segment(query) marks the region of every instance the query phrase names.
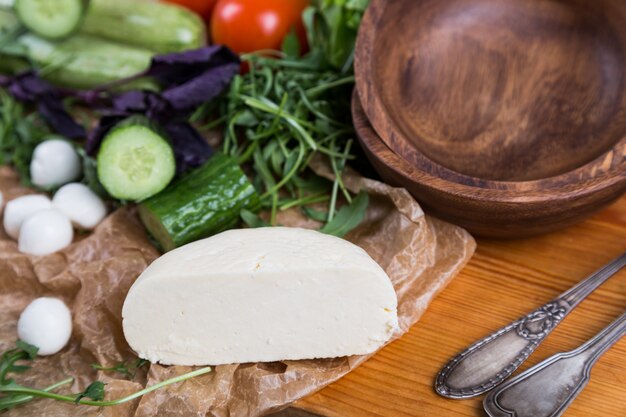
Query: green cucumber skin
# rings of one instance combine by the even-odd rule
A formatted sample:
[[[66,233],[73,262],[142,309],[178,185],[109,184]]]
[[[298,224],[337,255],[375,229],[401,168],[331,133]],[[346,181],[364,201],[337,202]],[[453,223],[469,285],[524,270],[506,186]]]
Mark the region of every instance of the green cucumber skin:
[[[118,124],[109,131],[103,140],[97,156],[97,173],[99,181],[110,195],[121,200],[140,201],[150,197],[162,191],[172,180],[175,174],[176,166],[174,154],[169,140],[157,126],[144,116],[137,115],[129,117]],[[152,150],[152,155],[157,154],[160,163],[156,168],[158,181],[154,182],[155,176],[152,172],[149,181],[138,180],[131,177],[126,169],[122,169],[123,184],[121,187],[119,176],[120,172],[119,157],[120,149],[126,157],[133,147],[143,140],[142,146],[146,146],[146,137],[144,132],[149,132],[152,138],[148,143]],[[133,129],[132,134],[120,142],[120,134],[128,134],[129,129]],[[135,166],[141,162],[133,159]]]
[[[54,35],[50,34],[47,36],[42,31],[44,28],[35,27],[29,19],[33,12],[32,8],[33,4],[27,4],[32,0],[15,0],[13,8],[17,16],[24,26],[33,32],[43,37],[50,39],[60,39],[68,36],[77,31],[81,25],[85,11],[88,5],[88,0],[74,0],[77,7],[78,5],[78,14],[73,21],[68,21],[68,26],[64,28],[64,30],[59,32]],[[65,10],[65,16],[67,16],[67,10]]]
[[[98,86],[131,76],[146,70],[149,66],[153,55],[151,51],[119,44],[87,35],[78,34],[60,41],[52,41],[44,39],[33,34],[26,34],[19,37],[17,42],[25,48],[27,57],[39,67],[44,69],[42,76],[54,84],[71,88],[86,89]]]
[[[19,21],[16,15],[9,9],[4,9],[0,8],[0,36],[7,34],[19,29],[20,25]]]
[[[169,186],[165,190],[141,203],[139,209],[141,219],[148,230],[165,251],[228,229],[238,225],[240,211],[244,208],[253,211],[257,211],[260,205],[258,194],[235,160],[222,154],[216,154],[205,164]]]
[[[27,70],[31,67],[23,55],[19,47],[15,48],[14,41],[21,29],[21,25],[16,15],[9,9],[0,8],[0,73],[6,73],[13,74]]]
[[[158,53],[178,52],[183,50],[199,48],[205,44],[205,27],[201,18],[192,11],[176,5],[142,0],[91,0],[81,28],[80,32],[104,38],[121,43],[134,45]]]

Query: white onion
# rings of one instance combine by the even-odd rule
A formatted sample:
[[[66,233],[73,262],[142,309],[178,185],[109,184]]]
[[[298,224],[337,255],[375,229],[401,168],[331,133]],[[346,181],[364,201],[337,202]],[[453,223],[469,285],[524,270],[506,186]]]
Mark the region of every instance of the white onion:
[[[36,255],[46,255],[62,249],[71,244],[73,237],[73,229],[70,221],[65,215],[54,209],[47,209],[36,213],[26,219],[22,225],[19,236],[18,247],[20,252]]]
[[[52,202],[54,207],[69,218],[76,227],[89,230],[94,228],[103,220],[106,215],[106,208],[101,198],[83,184],[77,183],[70,183],[60,188],[54,196]]]
[[[5,209],[3,222],[4,228],[8,235],[15,239],[18,239],[20,233],[20,229],[25,219],[39,211],[52,208],[52,204],[49,198],[43,195],[26,195],[12,200],[7,203]]]
[[[45,188],[62,185],[75,180],[80,177],[82,170],[80,158],[74,148],[68,141],[61,139],[50,139],[41,143],[35,148],[30,166],[31,181],[36,185]]]
[[[72,330],[72,325],[71,314],[68,308],[60,299],[48,297],[41,297],[31,302],[24,310],[21,314],[17,324],[18,336],[23,341],[39,348],[38,354],[43,356],[47,355],[51,355],[59,351],[66,345],[70,338]]]

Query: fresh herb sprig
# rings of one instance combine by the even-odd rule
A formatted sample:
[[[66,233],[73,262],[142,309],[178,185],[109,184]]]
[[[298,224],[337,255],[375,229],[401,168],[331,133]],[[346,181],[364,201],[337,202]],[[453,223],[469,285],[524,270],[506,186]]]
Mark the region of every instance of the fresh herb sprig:
[[[30,185],[30,161],[35,147],[50,133],[46,125],[37,112],[26,113],[23,105],[15,100],[4,90],[0,88],[0,165],[10,164],[14,166],[20,175],[20,177],[25,185]]]
[[[146,359],[136,359],[134,360],[126,361],[118,363],[110,367],[106,367],[102,365],[98,364],[91,364],[92,369],[97,370],[103,371],[116,372],[124,375],[129,378],[134,378],[138,370],[143,367],[149,363]]]
[[[296,61],[274,59],[251,55],[243,58],[251,64],[249,73],[235,78],[228,94],[228,104],[222,109],[223,119],[228,121],[226,126],[223,147],[223,152],[237,157],[241,165],[250,162],[253,168],[255,184],[260,191],[263,206],[270,211],[270,223],[275,224],[277,211],[299,206],[326,202],[330,204],[326,221],[331,221],[335,214],[337,199],[340,192],[349,203],[353,199],[338,175],[333,183],[318,180],[314,182],[307,181],[307,169],[310,161],[317,152],[329,158],[336,173],[340,174],[347,160],[354,158],[350,151],[353,144],[353,130],[346,113],[353,76],[344,76],[333,71],[319,71],[315,68],[294,68],[289,65]],[[239,135],[243,131],[243,141]]]
[[[307,29],[310,51],[301,57],[298,42],[294,32],[285,39],[282,51],[266,51],[242,56],[250,71],[235,78],[220,108],[220,118],[206,127],[224,126],[223,152],[238,157],[240,163],[250,165],[254,182],[261,195],[262,207],[270,212],[269,224],[275,225],[278,212],[300,206],[305,215],[324,224],[322,231],[342,236],[357,225],[364,216],[368,201],[366,193],[357,200],[343,183],[342,176],[346,163],[355,158],[353,151],[355,134],[350,116],[350,100],[354,82],[352,63],[357,30],[362,14],[367,6],[368,0],[318,0],[304,12],[303,18]],[[333,182],[315,176],[309,168],[309,163],[317,154],[326,158],[333,172]],[[241,215],[248,225],[256,226],[266,224],[247,211]],[[313,207],[326,204],[325,212]],[[340,209],[342,200],[349,204]]]
[[[37,398],[43,398],[65,402],[98,407],[118,405],[133,400],[158,389],[198,376],[205,374],[211,371],[210,367],[201,368],[160,382],[124,397],[112,400],[104,400],[106,384],[100,381],[92,382],[83,392],[70,394],[60,394],[53,391],[73,382],[74,378],[67,378],[43,389],[28,387],[17,383],[8,375],[12,373],[22,373],[29,370],[30,366],[22,364],[26,361],[32,361],[36,356],[38,348],[18,340],[15,348],[5,352],[0,359],[0,411],[7,410],[19,405],[33,400]],[[136,362],[130,364],[135,370],[143,364]],[[129,364],[124,369],[130,372]],[[110,370],[101,366],[100,370]],[[119,371],[116,367],[114,370]]]

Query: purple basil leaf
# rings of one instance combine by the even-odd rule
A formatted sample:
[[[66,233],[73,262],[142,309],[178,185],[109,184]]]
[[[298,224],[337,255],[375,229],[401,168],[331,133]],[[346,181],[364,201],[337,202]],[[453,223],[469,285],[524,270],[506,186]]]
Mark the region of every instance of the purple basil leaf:
[[[226,88],[232,79],[240,71],[240,61],[237,55],[224,46],[214,46],[194,50],[158,56],[154,58],[147,74],[157,79],[164,87],[162,96],[178,116],[188,113],[201,104],[214,98]]]
[[[211,68],[202,74],[181,85],[164,90],[162,95],[170,104],[173,109],[180,113],[191,110],[203,103],[211,100],[221,93],[229,84],[231,80],[239,71],[240,66],[238,64],[229,64],[217,67]]]
[[[172,122],[162,127],[171,141],[175,156],[177,168],[177,173],[182,173],[186,171],[190,168],[198,167],[208,160],[213,153],[211,147],[194,127],[186,122]]]
[[[13,97],[20,101],[27,102],[33,102],[43,95],[51,94],[55,94],[55,90],[53,86],[39,77],[34,71],[27,71],[16,76],[12,79],[8,87],[9,91]]]
[[[84,127],[76,122],[73,118],[66,110],[61,100],[51,95],[43,95],[38,102],[38,111],[49,124],[55,132],[69,139],[81,139],[86,137],[86,131]]]
[[[144,74],[155,78],[167,87],[178,85],[198,76],[203,73],[209,68],[232,64],[239,65],[240,61],[237,55],[225,46],[215,45],[206,47],[177,53],[173,53],[155,56],[152,61],[150,67]]]
[[[85,145],[85,149],[88,155],[94,156],[97,152],[103,139],[110,130],[116,125],[130,115],[126,114],[113,114],[111,115],[106,115],[101,118],[98,125],[89,135]]]
[[[142,114],[155,121],[162,124],[168,123],[172,119],[178,116],[172,109],[168,101],[160,94],[148,91],[130,91],[114,98],[112,104],[112,110],[117,113]]]
[[[77,123],[65,108],[61,97],[55,88],[51,84],[40,78],[38,74],[32,71],[28,71],[17,76],[12,79],[9,84],[8,89],[12,96],[20,101],[37,104],[39,112],[55,132],[71,139],[78,139],[83,138],[87,135],[84,127]]]
[[[122,112],[145,112],[147,109],[147,96],[151,93],[144,91],[130,91],[119,95],[113,98],[111,108],[112,106],[113,111]]]

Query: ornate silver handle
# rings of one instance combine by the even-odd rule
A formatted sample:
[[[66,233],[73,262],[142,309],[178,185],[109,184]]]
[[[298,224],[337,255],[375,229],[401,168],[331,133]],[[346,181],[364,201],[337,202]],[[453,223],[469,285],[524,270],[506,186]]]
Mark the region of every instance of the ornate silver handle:
[[[546,337],[572,309],[609,278],[626,265],[626,252],[554,300],[475,343],[452,359],[440,372],[436,378],[435,389],[441,396],[457,399],[468,398],[480,395],[490,390],[504,381],[522,364]]]
[[[590,370],[600,356],[622,337],[626,334],[626,313],[619,318],[592,339],[574,351],[558,354],[533,367],[494,390],[484,400],[484,409],[490,417],[559,417],[589,382]]]

